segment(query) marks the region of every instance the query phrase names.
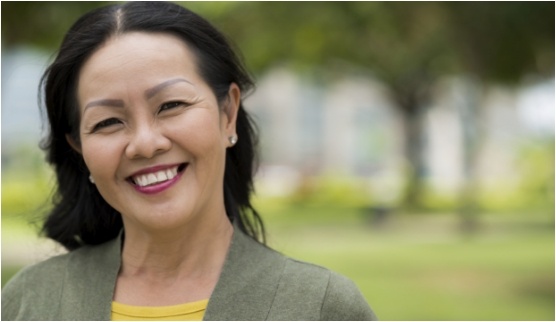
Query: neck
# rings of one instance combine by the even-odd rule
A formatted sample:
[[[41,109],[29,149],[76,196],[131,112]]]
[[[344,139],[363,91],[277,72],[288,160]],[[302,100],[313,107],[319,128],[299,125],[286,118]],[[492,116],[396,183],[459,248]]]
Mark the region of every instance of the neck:
[[[225,260],[226,255],[231,242],[233,227],[225,217],[223,220],[211,225],[191,225],[170,231],[159,232],[145,231],[134,229],[126,229],[125,241],[122,251],[122,265],[120,273],[120,277],[132,278],[139,277],[146,281],[160,282],[165,280],[170,281],[182,279],[218,277]]]

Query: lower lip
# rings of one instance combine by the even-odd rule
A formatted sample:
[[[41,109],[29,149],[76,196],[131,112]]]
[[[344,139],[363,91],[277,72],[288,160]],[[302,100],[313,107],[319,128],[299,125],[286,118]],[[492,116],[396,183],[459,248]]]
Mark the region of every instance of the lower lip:
[[[185,171],[186,171],[187,167],[185,169],[178,173],[175,177],[171,179],[158,184],[142,187],[138,185],[133,184],[133,185],[136,190],[137,191],[141,193],[150,195],[159,193],[164,191],[168,189],[176,183],[181,177]]]

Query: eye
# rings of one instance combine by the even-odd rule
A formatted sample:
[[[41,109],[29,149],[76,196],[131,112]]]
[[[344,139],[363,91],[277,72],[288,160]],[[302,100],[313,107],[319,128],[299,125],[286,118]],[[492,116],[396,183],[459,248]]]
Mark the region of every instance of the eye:
[[[183,102],[177,101],[171,101],[173,102],[168,102],[161,105],[159,109],[159,113],[160,112],[178,107],[183,105],[187,105]]]
[[[93,128],[93,132],[113,125],[121,123],[121,121],[115,118],[110,118],[97,123]]]

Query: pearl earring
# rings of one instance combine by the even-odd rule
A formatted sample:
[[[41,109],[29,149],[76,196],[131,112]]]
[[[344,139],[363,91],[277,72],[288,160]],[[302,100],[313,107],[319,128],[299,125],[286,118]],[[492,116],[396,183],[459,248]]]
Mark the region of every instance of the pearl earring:
[[[95,182],[91,174],[89,177],[89,181],[93,184],[95,184]]]
[[[238,139],[236,135],[232,135],[234,136],[230,136],[229,139],[230,142],[232,146],[235,145]]]

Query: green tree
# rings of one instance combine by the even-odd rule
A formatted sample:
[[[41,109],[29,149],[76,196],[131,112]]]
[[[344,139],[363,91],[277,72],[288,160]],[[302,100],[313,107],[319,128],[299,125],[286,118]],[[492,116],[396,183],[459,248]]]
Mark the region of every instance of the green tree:
[[[1,3],[2,19],[1,18],[2,35],[2,44],[4,48],[21,45],[30,45],[50,50],[56,48],[61,42],[63,37],[69,28],[79,16],[88,11],[107,4],[107,1],[92,2],[82,1],[46,2],[29,2],[5,1]]]
[[[405,196],[405,204],[415,206],[418,202],[425,170],[424,149],[423,118],[430,99],[433,82],[453,65],[452,52],[448,46],[441,9],[437,3],[355,2],[328,2],[320,3],[304,2],[286,3],[280,2],[264,3],[256,2],[234,7],[225,15],[213,15],[213,21],[232,36],[244,51],[251,68],[260,73],[277,64],[289,63],[298,68],[323,67],[335,76],[346,71],[366,72],[385,83],[392,99],[405,124],[405,152],[409,165],[407,190]],[[201,5],[198,9],[211,16],[210,8]]]
[[[469,76],[473,81],[468,83],[468,105],[463,107],[461,118],[464,131],[463,137],[465,182],[462,188],[460,214],[464,231],[471,232],[475,230],[478,224],[477,193],[477,159],[484,131],[481,127],[481,121],[483,108],[481,104],[483,95],[490,84],[503,84],[509,86],[519,85],[526,76],[533,76],[545,78],[554,76],[554,2],[513,2],[500,4],[492,2],[481,3],[459,2],[444,3],[446,14],[451,22],[450,32],[453,38],[453,44],[459,65],[459,73]]]

